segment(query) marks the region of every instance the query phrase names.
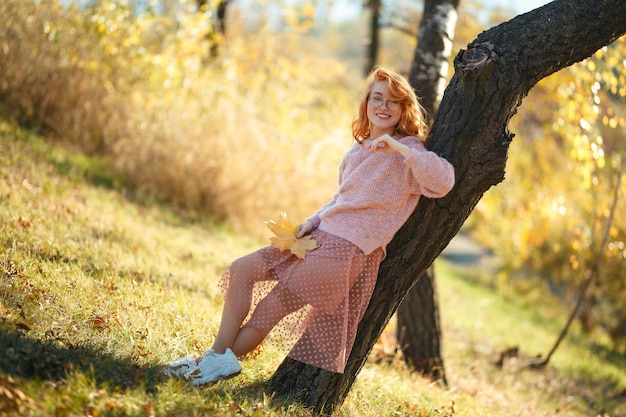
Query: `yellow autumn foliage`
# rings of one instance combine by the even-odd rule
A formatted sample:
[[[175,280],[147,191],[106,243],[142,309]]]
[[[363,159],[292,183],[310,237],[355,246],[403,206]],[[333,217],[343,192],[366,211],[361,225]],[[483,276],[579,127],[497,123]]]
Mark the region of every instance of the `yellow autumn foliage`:
[[[626,264],[626,212],[623,208],[626,200],[626,178],[618,189],[618,209],[612,221],[608,245],[603,248],[599,246],[605,225],[609,218],[611,203],[618,178],[620,161],[624,156],[624,121],[626,117],[626,99],[617,83],[626,77],[626,38],[621,38],[613,44],[600,50],[588,59],[542,80],[530,93],[513,119],[511,129],[517,135],[511,147],[505,184],[486,194],[472,216],[476,226],[475,236],[492,249],[502,262],[503,273],[488,282],[508,292],[514,287],[529,289],[535,287],[537,296],[555,288],[574,295],[582,276],[598,256],[602,256],[603,264],[601,282],[590,290],[598,306],[591,305],[584,319],[586,329],[598,324],[610,328],[619,324],[619,310],[626,300],[626,284],[621,276]]]
[[[60,141],[88,152],[102,154],[142,199],[164,201],[191,213],[225,221],[238,230],[262,234],[260,219],[268,218],[285,204],[296,217],[305,217],[326,201],[334,189],[338,162],[352,140],[349,130],[361,76],[324,52],[326,45],[301,28],[279,31],[261,25],[251,32],[234,10],[229,15],[229,29],[224,39],[213,36],[209,10],[198,14],[193,0],[180,1],[175,16],[161,13],[137,13],[128,1],[100,0],[90,8],[63,7],[56,1],[4,0],[0,2],[0,111],[55,135]],[[216,41],[220,41],[218,57],[210,55]]]

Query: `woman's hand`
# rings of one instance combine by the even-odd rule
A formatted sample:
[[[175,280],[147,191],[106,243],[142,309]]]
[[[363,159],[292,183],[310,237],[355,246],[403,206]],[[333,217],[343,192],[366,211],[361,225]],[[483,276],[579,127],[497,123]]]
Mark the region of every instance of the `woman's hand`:
[[[300,238],[311,233],[314,227],[312,220],[308,220],[299,225],[299,229],[296,235],[296,238]]]
[[[401,143],[392,137],[388,133],[381,136],[372,140],[369,146],[372,152],[395,153],[399,153],[405,157],[408,157],[410,153],[410,149],[408,146]]]

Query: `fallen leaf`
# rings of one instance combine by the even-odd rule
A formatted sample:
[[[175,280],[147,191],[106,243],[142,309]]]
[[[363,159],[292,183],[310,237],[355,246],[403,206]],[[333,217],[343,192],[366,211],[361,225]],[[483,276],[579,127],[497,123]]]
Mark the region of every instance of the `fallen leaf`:
[[[296,238],[299,226],[300,225],[290,221],[287,216],[286,212],[280,211],[278,219],[271,219],[264,222],[269,229],[276,235],[270,238],[271,246],[275,247],[281,250],[289,250],[300,259],[304,259],[307,251],[315,249],[317,246],[316,241],[310,236],[305,236],[301,238]]]
[[[27,218],[23,216],[20,216],[17,221],[25,230],[29,230],[32,225],[32,221]]]

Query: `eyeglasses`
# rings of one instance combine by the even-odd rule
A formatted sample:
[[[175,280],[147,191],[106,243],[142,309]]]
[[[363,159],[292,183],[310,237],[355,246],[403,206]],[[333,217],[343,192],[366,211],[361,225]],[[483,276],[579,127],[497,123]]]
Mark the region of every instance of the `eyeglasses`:
[[[374,97],[370,97],[368,98],[368,102],[371,106],[376,108],[381,107],[386,104],[387,108],[390,110],[394,111],[399,109],[400,107],[400,102],[396,100],[386,100],[381,97],[375,96]]]

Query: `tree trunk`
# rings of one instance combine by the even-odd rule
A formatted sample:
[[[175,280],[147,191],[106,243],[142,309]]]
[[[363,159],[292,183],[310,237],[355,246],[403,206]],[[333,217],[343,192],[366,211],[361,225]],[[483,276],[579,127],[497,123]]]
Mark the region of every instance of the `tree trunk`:
[[[413,213],[388,246],[388,255],[381,266],[374,294],[362,320],[344,374],[329,372],[286,358],[272,377],[270,383],[278,395],[289,397],[310,406],[319,413],[330,414],[343,402],[376,341],[400,303],[419,276],[426,270],[459,230],[485,192],[504,179],[508,148],[514,135],[507,130],[508,123],[523,99],[538,81],[559,70],[592,55],[596,51],[626,33],[626,2],[622,0],[556,0],[543,7],[517,17],[482,33],[465,49],[458,53],[454,61],[455,74],[447,88],[434,121],[429,148],[446,158],[454,165],[457,182],[451,192],[441,200],[422,198]]]
[[[397,336],[404,358],[416,371],[428,376],[433,380],[446,385],[445,369],[441,353],[441,338],[440,319],[436,287],[434,266],[431,266],[417,281],[398,308],[397,319]],[[457,16],[456,11],[460,0],[426,0],[418,37],[418,41],[410,71],[409,80],[429,114],[434,114],[443,94],[448,68],[448,64]]]
[[[369,6],[371,9],[370,32],[370,38],[368,46],[368,50],[364,72],[367,75],[373,69],[377,62],[379,43],[379,30],[380,24],[379,20],[380,16],[381,0],[369,0]]]
[[[435,381],[439,381],[443,386],[447,385],[444,363],[441,354],[441,330],[434,268],[431,266],[417,281],[400,305],[397,312],[398,338],[405,360],[415,371],[419,372]]]
[[[425,0],[424,10],[417,38],[418,42],[415,51],[408,80],[415,90],[423,106],[428,110],[431,115],[435,113],[443,95],[448,69],[448,59],[451,54],[452,44],[457,17],[457,10],[460,0]]]
[[[226,31],[226,15],[228,6],[230,0],[219,0],[215,9],[212,14],[211,23],[213,29],[211,33],[207,35],[207,39],[210,43],[210,55],[214,58],[219,55],[219,48]],[[204,13],[207,7],[215,6],[214,2],[210,3],[206,0],[196,0],[197,8],[198,11]]]

